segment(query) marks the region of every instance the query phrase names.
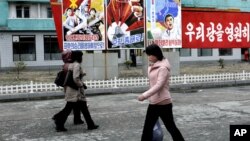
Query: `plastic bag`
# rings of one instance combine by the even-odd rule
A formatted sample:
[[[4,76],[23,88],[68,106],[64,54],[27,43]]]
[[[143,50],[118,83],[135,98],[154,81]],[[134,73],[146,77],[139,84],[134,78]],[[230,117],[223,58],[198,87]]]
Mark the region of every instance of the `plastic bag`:
[[[153,129],[153,137],[152,141],[163,141],[163,136],[164,136],[160,123],[158,119]]]

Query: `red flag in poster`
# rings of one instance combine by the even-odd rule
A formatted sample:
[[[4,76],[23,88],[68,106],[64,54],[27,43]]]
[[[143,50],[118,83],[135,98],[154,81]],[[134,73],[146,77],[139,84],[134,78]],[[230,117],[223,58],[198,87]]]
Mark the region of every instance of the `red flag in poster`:
[[[63,10],[65,14],[67,8],[70,8],[75,9],[79,8],[79,6],[82,2],[84,0],[62,0],[63,2],[63,7],[62,12]],[[88,0],[87,3],[89,4]]]

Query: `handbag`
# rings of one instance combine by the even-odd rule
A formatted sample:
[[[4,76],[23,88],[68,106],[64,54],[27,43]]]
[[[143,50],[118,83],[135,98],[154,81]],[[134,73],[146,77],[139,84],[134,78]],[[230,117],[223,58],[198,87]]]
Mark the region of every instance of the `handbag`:
[[[64,86],[68,86],[76,90],[78,90],[79,87],[78,87],[74,81],[73,76],[73,71],[72,70],[68,70],[67,73],[64,84]]]
[[[158,119],[153,129],[153,137],[152,141],[163,141],[163,136],[164,136],[160,123]]]
[[[87,89],[87,86],[84,82],[83,84],[83,88],[86,89]]]
[[[64,85],[65,78],[65,74],[63,70],[62,70],[58,72],[56,77],[54,81],[55,84],[59,87],[59,86],[63,87]]]

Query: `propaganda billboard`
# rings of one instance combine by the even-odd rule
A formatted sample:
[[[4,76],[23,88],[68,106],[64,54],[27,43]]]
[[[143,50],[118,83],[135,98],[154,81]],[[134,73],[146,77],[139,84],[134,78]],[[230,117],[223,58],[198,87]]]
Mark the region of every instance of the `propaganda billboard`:
[[[147,30],[147,34],[148,40],[147,44],[150,44],[155,43],[164,48],[180,48],[182,47],[182,43],[181,16],[181,1],[179,0],[147,0],[146,3],[147,10],[146,15],[146,20],[147,24],[146,26]]]
[[[106,0],[106,10],[107,22],[106,26],[107,34],[107,45],[108,49],[137,49],[144,48],[144,42],[145,38],[144,29],[144,10],[145,12],[144,5],[144,0]]]
[[[63,49],[80,50],[101,50],[105,49],[105,35],[104,8],[104,0],[63,0],[62,3],[62,23],[63,45]]]
[[[250,48],[250,13],[238,12],[216,11],[182,11],[183,21],[183,34],[182,38],[183,44],[183,48]]]

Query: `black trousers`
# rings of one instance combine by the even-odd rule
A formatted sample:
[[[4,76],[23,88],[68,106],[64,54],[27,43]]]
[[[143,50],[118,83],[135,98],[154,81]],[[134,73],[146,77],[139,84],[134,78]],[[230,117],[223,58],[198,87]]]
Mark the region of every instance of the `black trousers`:
[[[92,119],[92,118],[88,109],[87,102],[85,101],[78,101],[77,104],[78,109],[79,108],[83,115],[88,126],[89,127],[93,127],[95,125],[93,120]]]
[[[78,122],[82,121],[81,118],[80,108],[77,106],[76,105],[73,109],[74,121],[74,123],[78,123]]]
[[[153,132],[153,128],[157,121],[159,117],[161,118],[166,128],[169,132],[171,135],[173,139],[173,141],[184,141],[184,139],[178,128],[177,128],[175,123],[174,121],[172,109],[172,102],[171,104],[163,105],[149,105],[147,111],[146,117],[144,125],[143,133],[142,134],[141,141],[152,141]]]
[[[77,102],[67,102],[64,108],[58,113],[54,115],[54,118],[58,127],[64,127],[64,125],[69,115],[74,108],[78,109],[82,112],[85,119],[87,123],[88,127],[91,127],[95,125],[90,115],[87,105],[86,101],[79,101]]]

